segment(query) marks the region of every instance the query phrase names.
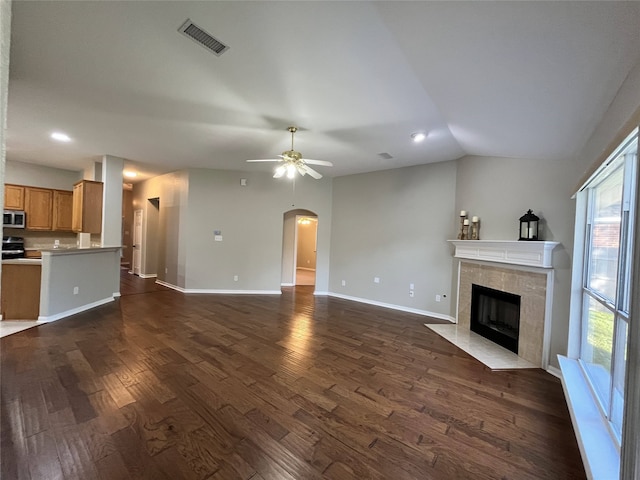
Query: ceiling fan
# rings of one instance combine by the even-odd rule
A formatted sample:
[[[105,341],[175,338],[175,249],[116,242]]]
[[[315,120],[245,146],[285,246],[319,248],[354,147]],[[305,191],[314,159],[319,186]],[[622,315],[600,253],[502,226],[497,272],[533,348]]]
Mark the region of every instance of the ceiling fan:
[[[296,172],[303,176],[307,174],[316,179],[322,178],[321,174],[308,165],[334,166],[331,162],[327,161],[306,159],[302,157],[301,153],[294,150],[294,133],[298,130],[296,126],[291,126],[287,129],[291,134],[291,149],[283,152],[276,159],[265,159],[247,160],[247,162],[283,162],[275,170],[274,178],[279,178],[286,174],[288,178],[294,178]]]

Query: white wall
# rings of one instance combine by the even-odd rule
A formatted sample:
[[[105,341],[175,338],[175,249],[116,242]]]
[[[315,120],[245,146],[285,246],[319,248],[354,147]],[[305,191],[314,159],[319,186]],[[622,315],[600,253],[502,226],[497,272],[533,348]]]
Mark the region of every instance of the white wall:
[[[8,88],[10,52],[11,26],[11,2],[7,0],[0,0],[0,181],[5,182],[6,166],[5,162],[6,156],[6,144],[5,140]],[[3,210],[4,204],[4,188],[3,195],[0,196],[0,210]]]
[[[344,296],[429,312],[445,317],[451,315],[451,248],[447,242],[455,233],[455,214],[456,162],[440,163],[334,178],[333,215],[329,288],[331,292]],[[414,283],[415,297],[409,297],[409,284]],[[434,301],[437,294],[447,296],[440,302]],[[373,283],[376,276],[380,278],[380,284]],[[341,281],[346,280],[346,286],[342,286]]]
[[[305,224],[296,224],[298,234],[297,247],[297,253],[296,264],[297,268],[301,268],[313,270],[316,268],[315,253],[316,227],[317,225],[315,221],[311,221],[311,223]]]
[[[554,265],[554,286],[550,356],[550,364],[558,368],[557,354],[566,354],[569,320],[569,304],[571,288],[571,274],[573,243],[573,229],[575,213],[575,202],[570,199],[572,187],[576,180],[572,162],[568,160],[552,160],[548,161],[468,156],[458,160],[455,211],[467,210],[469,215],[476,215],[481,219],[480,238],[486,240],[518,240],[519,219],[530,207],[541,219],[541,239],[562,243],[553,251]],[[455,285],[458,262],[454,260],[452,277]]]
[[[102,165],[103,197],[101,243],[104,246],[118,246],[122,245],[122,215],[123,185],[122,176],[124,159],[108,155],[104,155]]]
[[[194,290],[280,291],[282,274],[283,236],[284,213],[290,210],[300,208],[315,212],[319,217],[317,291],[327,291],[331,215],[331,179],[318,180],[302,177],[296,179],[296,197],[292,199],[292,185],[289,179],[273,179],[271,174],[260,172],[241,172],[201,169],[189,170],[189,202],[187,231],[187,288]],[[217,229],[221,232],[223,241],[215,241],[214,233]],[[247,186],[240,186],[240,178],[247,178]],[[236,274],[239,281],[233,281]]]
[[[143,209],[143,230],[142,241],[143,245],[155,244],[153,249],[145,248],[143,252],[142,269],[142,274],[152,274],[156,272],[147,270],[147,263],[152,264],[158,275],[158,279],[167,283],[181,288],[185,287],[187,223],[186,214],[188,207],[189,177],[187,171],[179,171],[156,177],[133,186],[133,209]],[[160,209],[157,228],[151,229],[155,237],[151,239],[148,221],[151,214],[155,216],[156,212],[150,213],[150,209],[156,208],[147,200],[151,198],[160,198]],[[155,257],[152,261],[145,258],[151,251]]]
[[[4,190],[6,163],[6,144],[5,140],[8,85],[9,72],[11,19],[11,2],[8,0],[0,0],[0,182],[2,185],[2,191],[0,197],[0,210],[4,210]],[[1,263],[0,265],[0,274],[1,272]]]
[[[604,116],[584,147],[575,160],[575,177],[576,187],[581,186],[577,184],[583,176],[593,170],[595,166],[602,162],[607,155],[611,153],[610,149],[615,148],[632,126],[637,126],[640,121],[640,60],[627,77]]]
[[[17,162],[8,160],[6,164],[5,179],[5,183],[71,191],[73,188],[74,183],[82,179],[82,172],[49,167],[21,162]]]

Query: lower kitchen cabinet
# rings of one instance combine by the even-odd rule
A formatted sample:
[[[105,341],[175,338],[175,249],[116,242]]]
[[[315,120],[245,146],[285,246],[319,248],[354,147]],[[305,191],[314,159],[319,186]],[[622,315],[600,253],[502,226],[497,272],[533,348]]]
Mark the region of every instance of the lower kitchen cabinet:
[[[2,318],[5,320],[37,320],[39,316],[40,304],[41,276],[41,265],[29,265],[7,264],[3,263],[1,283],[2,288],[1,295],[1,302]]]

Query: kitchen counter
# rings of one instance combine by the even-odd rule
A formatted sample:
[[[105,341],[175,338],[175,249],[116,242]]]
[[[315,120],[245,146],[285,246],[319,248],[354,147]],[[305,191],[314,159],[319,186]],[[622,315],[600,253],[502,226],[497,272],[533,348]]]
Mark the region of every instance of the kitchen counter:
[[[14,259],[2,259],[2,265],[42,265],[42,260],[38,258],[18,258]]]
[[[79,248],[66,248],[61,246],[57,248],[42,249],[42,258],[2,259],[2,319],[28,319],[43,322],[54,321],[114,300],[119,294],[120,266],[120,246]]]
[[[46,254],[51,255],[72,255],[92,253],[100,252],[113,251],[118,250],[123,247],[119,246],[92,247],[85,248],[81,248],[73,247],[74,248],[63,247],[47,249],[39,249],[44,256]]]

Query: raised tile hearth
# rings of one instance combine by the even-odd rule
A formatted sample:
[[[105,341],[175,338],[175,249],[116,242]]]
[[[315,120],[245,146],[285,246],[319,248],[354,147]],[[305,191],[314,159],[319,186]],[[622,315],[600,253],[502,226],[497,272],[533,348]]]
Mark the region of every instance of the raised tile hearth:
[[[518,369],[522,369],[539,368],[539,366],[525,360],[516,354],[473,332],[468,329],[455,324],[425,324],[424,325],[476,359],[488,367],[493,370]]]

